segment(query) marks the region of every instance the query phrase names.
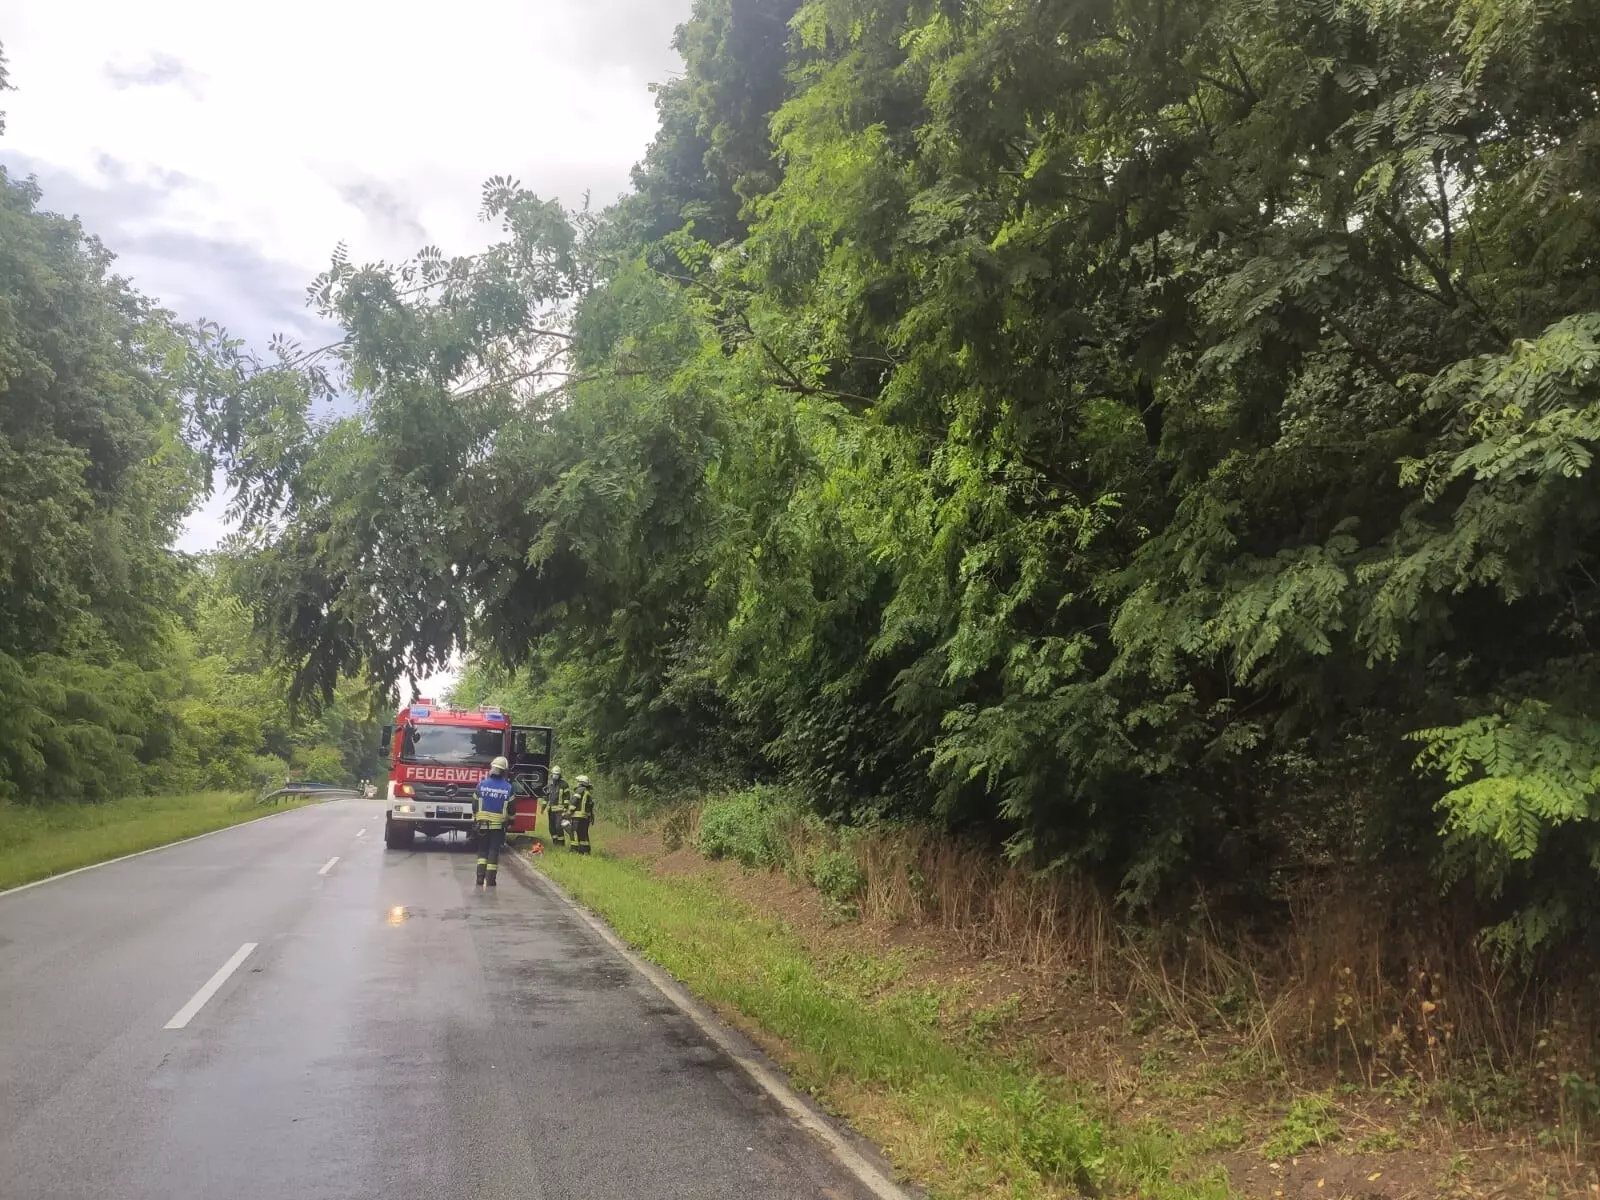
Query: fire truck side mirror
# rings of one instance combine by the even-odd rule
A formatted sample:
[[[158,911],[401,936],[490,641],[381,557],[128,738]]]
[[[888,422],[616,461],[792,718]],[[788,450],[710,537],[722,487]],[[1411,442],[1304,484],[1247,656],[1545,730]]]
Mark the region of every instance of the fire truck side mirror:
[[[379,756],[386,759],[390,757],[391,753],[391,745],[393,734],[393,725],[387,725],[382,728],[381,743],[379,749]]]
[[[523,756],[527,753],[527,741],[526,734],[520,730],[513,733],[512,746],[513,757],[519,758]]]

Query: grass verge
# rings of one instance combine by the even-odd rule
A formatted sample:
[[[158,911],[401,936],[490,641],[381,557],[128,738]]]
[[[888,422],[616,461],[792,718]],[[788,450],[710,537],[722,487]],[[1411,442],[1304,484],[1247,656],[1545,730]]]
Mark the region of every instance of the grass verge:
[[[169,796],[138,796],[96,805],[66,805],[38,808],[0,804],[0,890],[262,817],[303,802],[289,802],[270,809],[248,804],[248,798],[238,793],[212,792]]]
[[[1196,1200],[1230,1195],[1225,1176],[1217,1172],[1197,1177],[1186,1169],[1184,1138],[1151,1122],[1121,1124],[1098,1110],[1091,1092],[1030,1070],[1022,1063],[946,1037],[938,1026],[939,996],[878,998],[881,971],[856,960],[817,961],[790,929],[736,901],[702,878],[655,876],[640,862],[605,856],[603,846],[590,858],[554,853],[541,856],[542,869],[609,922],[619,935],[761,1041],[800,1086],[881,1146],[898,1168],[937,1197],[979,1196],[1050,1197],[1113,1191],[1161,1200]]]

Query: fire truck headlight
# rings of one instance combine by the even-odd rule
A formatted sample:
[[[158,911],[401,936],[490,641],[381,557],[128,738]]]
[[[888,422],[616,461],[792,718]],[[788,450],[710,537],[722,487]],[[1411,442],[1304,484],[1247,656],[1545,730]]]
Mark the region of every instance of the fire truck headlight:
[[[409,797],[414,795],[414,789],[412,784],[396,784],[395,791],[395,795],[400,796]]]
[[[396,807],[396,812],[402,814],[410,814],[415,810],[411,804],[401,804]]]

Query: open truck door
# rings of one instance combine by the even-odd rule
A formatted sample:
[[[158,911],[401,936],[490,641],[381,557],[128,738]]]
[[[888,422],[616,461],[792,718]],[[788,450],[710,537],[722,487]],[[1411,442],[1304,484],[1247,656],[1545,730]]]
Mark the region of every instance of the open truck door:
[[[509,836],[533,836],[540,802],[547,794],[553,748],[554,731],[551,727],[533,726],[512,726],[511,733],[510,775],[515,789],[516,811],[508,831]]]

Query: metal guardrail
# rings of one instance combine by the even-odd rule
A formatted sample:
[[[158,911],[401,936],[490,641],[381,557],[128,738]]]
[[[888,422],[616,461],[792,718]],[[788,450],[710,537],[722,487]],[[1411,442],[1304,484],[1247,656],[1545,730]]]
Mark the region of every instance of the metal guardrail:
[[[362,798],[362,794],[359,789],[341,785],[301,782],[296,782],[267,792],[254,800],[254,806],[261,807],[275,806],[292,798],[312,798],[324,800]]]

